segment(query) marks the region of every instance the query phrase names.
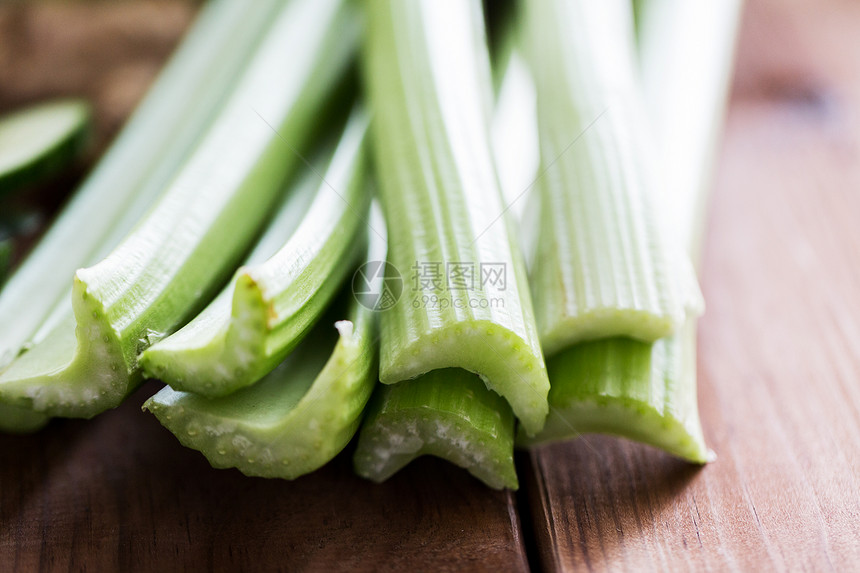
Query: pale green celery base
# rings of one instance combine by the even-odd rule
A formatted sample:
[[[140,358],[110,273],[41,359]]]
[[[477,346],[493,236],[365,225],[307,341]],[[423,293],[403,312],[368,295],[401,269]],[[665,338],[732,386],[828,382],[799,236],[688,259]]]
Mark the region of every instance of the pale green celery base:
[[[546,397],[548,390],[545,385],[544,367],[541,357],[534,354],[528,344],[515,333],[491,321],[464,321],[434,330],[431,334],[406,344],[388,344],[382,346],[382,384],[393,384],[412,379],[432,371],[455,365],[460,368],[479,375],[489,389],[505,398],[528,432],[535,433],[542,428],[548,412]],[[446,384],[440,378],[439,384]],[[383,325],[386,318],[383,314]]]
[[[434,371],[418,379],[405,381],[391,386],[380,386],[376,389],[363,424],[354,458],[355,471],[360,475],[377,482],[386,480],[414,459],[424,455],[436,456],[458,465],[491,487],[517,489],[518,485],[513,458],[514,419],[511,409],[503,399],[485,388],[476,376],[464,370],[450,368]]]
[[[382,316],[381,378],[384,383],[400,382],[440,368],[455,367],[478,373],[490,388],[506,398],[525,426],[532,432],[540,431],[547,413],[546,397],[549,387],[520,251],[501,194],[489,142],[490,71],[482,22],[472,3],[404,2],[367,2],[368,28],[364,65],[369,100],[375,109],[373,132],[381,196],[391,237],[389,260],[405,275],[417,265],[436,265],[443,277],[434,284],[415,287],[415,300],[402,299]],[[471,265],[473,274],[484,282],[482,274],[485,264],[501,265],[507,278],[504,287],[488,283],[475,288],[449,290],[444,277],[450,264]],[[445,299],[450,305],[421,304],[422,299]]]
[[[211,398],[224,396],[258,381],[282,361],[306,335],[335,295],[358,257],[366,253],[366,243],[358,237],[364,229],[362,214],[367,213],[371,197],[364,186],[361,144],[368,123],[360,111],[349,124],[322,183],[314,177],[313,201],[304,218],[295,216],[292,197],[288,200],[251,256],[254,261],[241,268],[232,282],[202,313],[184,328],[144,352],[140,361],[147,375],[161,379],[176,390],[194,392]],[[296,189],[300,206],[308,189]],[[297,218],[291,230],[286,219]],[[342,191],[333,191],[329,185]]]
[[[612,339],[590,342],[575,346],[551,358],[547,363],[552,386],[549,396],[551,412],[544,430],[534,438],[518,435],[518,445],[529,446],[573,438],[585,433],[603,433],[616,435],[655,446],[686,460],[697,463],[707,463],[714,455],[706,448],[698,412],[696,393],[696,332],[695,321],[689,321],[680,334],[651,344],[625,339]]]
[[[318,335],[321,328],[330,329],[329,325],[322,325],[277,368],[257,384],[221,399],[208,399],[198,395],[175,391],[167,386],[143,405],[187,447],[200,451],[215,468],[236,468],[246,475],[275,478],[293,479],[317,469],[329,461],[345,447],[356,431],[362,412],[376,382],[376,346],[372,338],[372,313],[363,310],[355,322],[343,321],[336,324],[340,337],[331,353],[328,332]]]
[[[224,395],[236,389],[235,380],[245,375],[248,366],[264,354],[265,330],[270,311],[258,287],[240,277],[241,268],[230,282],[208,306],[189,323],[176,332],[144,351],[139,360],[145,376],[159,378],[176,390],[197,392],[212,397]],[[265,260],[284,245],[300,224],[316,194],[319,181],[315,173],[300,179],[295,188],[289,190],[279,212],[269,224],[266,231],[248,258],[246,264],[255,264]],[[238,305],[238,312],[232,311]]]
[[[30,433],[40,430],[50,421],[50,417],[35,412],[28,408],[21,408],[0,404],[0,432],[5,433],[23,434]]]
[[[56,417],[90,418],[105,410],[118,406],[140,381],[140,376],[126,364],[122,354],[119,338],[104,318],[104,310],[100,303],[86,294],[84,283],[76,279],[73,298],[75,315],[66,316],[42,342],[23,354],[0,374],[0,404],[31,410],[35,414]]]
[[[224,396],[259,379],[274,366],[277,362],[257,375],[263,363],[272,361],[266,352],[267,320],[270,309],[257,286],[248,276],[239,276],[234,282],[235,290],[228,288],[189,325],[175,341],[169,337],[149,348],[141,356],[140,363],[147,377],[159,378],[176,390],[197,392],[210,397]]]
[[[562,409],[553,409],[541,434],[534,438],[518,435],[517,446],[528,447],[577,438],[585,434],[608,434],[650,445],[690,462],[704,464],[713,460],[713,453],[706,448],[700,432],[690,421],[684,422],[663,413],[647,403],[619,398],[600,397],[594,401],[584,401]]]

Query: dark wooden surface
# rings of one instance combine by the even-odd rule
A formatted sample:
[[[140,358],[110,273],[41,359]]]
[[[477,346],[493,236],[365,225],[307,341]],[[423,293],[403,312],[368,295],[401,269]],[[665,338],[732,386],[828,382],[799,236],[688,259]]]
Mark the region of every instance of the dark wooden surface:
[[[700,404],[707,438],[719,459],[702,470],[651,449],[606,437],[589,437],[519,456],[522,489],[517,495],[490,491],[458,469],[435,460],[421,460],[385,484],[376,486],[352,476],[347,453],[323,470],[293,482],[245,478],[236,472],[214,470],[195,452],[184,449],[138,407],[153,386],[145,387],[122,407],[90,421],[57,421],[33,437],[0,436],[0,571],[214,570],[484,570],[488,571],[561,570],[852,570],[860,567],[860,375],[860,4],[846,0],[750,0],[743,28],[733,101],[713,196],[704,260],[703,283],[709,309],[700,326]],[[84,92],[99,105],[101,142],[108,138],[149,81],[192,13],[188,3],[145,1],[110,5],[113,33],[107,41],[80,4],[50,5],[33,15],[0,6],[0,110],[45,95]],[[125,42],[121,59],[100,55],[89,69],[57,79],[56,54],[106,42]],[[15,19],[27,22],[28,45],[9,40]],[[59,62],[85,66],[79,56],[65,55]]]
[[[702,281],[709,310],[699,325],[699,400],[706,437],[719,459],[699,471],[648,448],[605,438],[590,437],[537,451],[525,459],[523,476],[541,564],[548,570],[651,571],[768,571],[772,570],[847,571],[860,567],[860,70],[860,5],[851,2],[751,1],[743,28],[736,86],[711,207]]]
[[[380,486],[353,476],[348,452],[322,470],[292,482],[245,477],[235,470],[213,470],[198,453],[182,448],[151,416],[139,412],[140,403],[158,387],[145,387],[120,408],[88,421],[58,421],[31,437],[0,436],[0,571],[238,571],[330,571],[334,570],[397,571],[414,569],[417,564],[429,571],[451,571],[471,566],[501,572],[519,572],[527,569],[514,495],[485,488],[463,471],[437,460],[421,460]]]

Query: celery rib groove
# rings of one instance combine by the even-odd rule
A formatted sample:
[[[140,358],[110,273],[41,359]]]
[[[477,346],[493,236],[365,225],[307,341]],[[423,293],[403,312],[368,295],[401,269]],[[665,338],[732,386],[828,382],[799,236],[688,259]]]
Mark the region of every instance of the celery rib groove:
[[[283,219],[292,217],[297,206],[289,201],[253,254],[252,261],[239,269],[230,285],[196,318],[180,330],[146,350],[140,358],[145,374],[162,380],[173,388],[213,397],[223,396],[256,382],[282,361],[314,324],[334,295],[363,248],[361,238],[370,198],[364,184],[364,156],[362,146],[367,121],[358,111],[351,121],[322,179],[314,175],[311,179],[312,189],[297,189],[299,195],[315,191],[313,202],[298,228]]]
[[[350,3],[335,0],[320,2],[296,0],[279,13],[221,113],[153,209],[109,256],[95,266],[79,270],[75,276],[72,299],[74,315],[64,317],[45,339],[17,359],[0,376],[0,402],[33,409],[50,416],[89,417],[118,404],[139,380],[138,354],[174,330],[210,297],[219,283],[232,272],[277,200],[285,177],[298,161],[291,147],[303,147],[312,133],[316,115],[347,69],[357,43],[359,22]],[[290,66],[285,69],[284,58],[291,53]]]
[[[321,467],[345,447],[358,427],[360,416],[376,381],[376,356],[372,325],[374,318],[372,311],[354,307],[352,320],[337,321],[338,341],[331,345],[327,331],[333,330],[329,324],[321,324],[276,368],[257,383],[225,397],[212,399],[166,387],[150,399],[144,406],[187,447],[200,451],[215,468],[236,467],[246,475],[292,479]]]
[[[629,2],[618,0],[603,2],[550,0],[524,3],[527,46],[536,86],[542,174],[538,182],[541,216],[531,277],[536,315],[544,351],[549,356],[576,342],[622,335],[650,342],[677,332],[688,315],[701,313],[701,302],[691,265],[680,249],[673,249],[662,229],[658,205],[659,182],[646,137],[647,124],[636,75]]]
[[[574,345],[549,358],[548,365],[552,386],[549,399],[553,412],[543,432],[533,438],[520,433],[517,444],[532,445],[575,437],[582,433],[609,433],[650,444],[693,463],[706,463],[714,457],[705,444],[698,412],[696,384],[696,317],[689,317],[680,332],[650,344],[624,338],[613,338]],[[692,257],[697,260],[701,229],[701,207],[708,182],[708,166],[712,161],[730,74],[740,2],[716,0],[694,4],[669,1],[648,3],[644,16],[642,43],[646,85],[651,88],[651,115],[658,133],[666,183],[662,190],[669,208],[669,236],[678,244],[684,245]],[[691,86],[698,97],[678,101],[680,86]]]
[[[307,338],[272,371],[255,384],[224,397],[211,399],[203,396],[166,387],[143,405],[187,447],[198,450],[217,468],[235,467],[247,475],[293,479],[321,467],[341,451],[355,434],[365,407],[377,382],[378,362],[377,314],[353,297],[350,302],[349,320],[336,321],[337,342],[330,341],[333,330],[325,319],[318,323]],[[366,253],[368,260],[383,260],[386,252],[385,238],[372,236]],[[373,229],[383,228],[379,221],[374,221]],[[374,283],[378,288],[382,278],[377,277]]]
[[[16,271],[0,295],[0,371],[25,348],[42,339],[71,311],[71,283],[75,269],[98,262],[115,247],[149,209],[185,160],[222,105],[236,79],[283,0],[262,0],[251,9],[231,0],[214,0],[204,8],[179,48],[115,141],[32,252]]]
[[[503,396],[529,432],[539,432],[547,413],[546,395],[549,387],[530,302],[522,258],[505,215],[490,148],[488,127],[491,81],[479,5],[471,1],[448,4],[380,1],[369,2],[366,68],[370,103],[375,113],[373,131],[381,195],[389,228],[391,262],[403,273],[423,264],[449,269],[451,264],[470,264],[475,274],[495,263],[507,273],[504,288],[465,288],[437,283],[425,285],[400,299],[395,307],[382,314],[381,382],[392,385],[440,368],[459,367],[479,374],[486,386]]]

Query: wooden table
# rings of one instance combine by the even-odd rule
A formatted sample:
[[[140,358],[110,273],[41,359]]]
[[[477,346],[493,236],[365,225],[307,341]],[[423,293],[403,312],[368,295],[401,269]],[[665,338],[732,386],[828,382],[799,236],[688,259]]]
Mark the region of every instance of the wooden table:
[[[709,310],[700,325],[700,403],[706,438],[719,458],[700,470],[649,448],[604,437],[588,437],[519,456],[520,492],[491,492],[460,470],[433,459],[420,460],[383,485],[373,485],[351,475],[348,452],[323,470],[293,482],[269,481],[211,469],[198,453],[184,449],[138,406],[156,387],[146,385],[123,406],[91,421],[57,421],[33,437],[0,437],[0,570],[281,570],[489,570],[493,571],[554,570],[848,570],[860,567],[860,224],[860,4],[834,0],[750,0],[743,29],[735,91],[710,212],[702,279]]]

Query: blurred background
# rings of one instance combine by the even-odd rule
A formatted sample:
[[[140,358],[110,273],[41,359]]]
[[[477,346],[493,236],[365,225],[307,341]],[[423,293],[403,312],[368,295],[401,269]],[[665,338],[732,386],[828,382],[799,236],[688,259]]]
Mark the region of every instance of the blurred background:
[[[0,113],[35,100],[62,95],[85,96],[95,104],[98,112],[97,149],[101,149],[135,105],[193,17],[199,2],[191,0],[29,0],[0,2]],[[860,100],[860,4],[851,0],[747,0],[740,40],[733,103],[738,107],[768,108],[789,129],[823,129],[830,138],[841,137],[846,145],[856,125],[856,109]]]

